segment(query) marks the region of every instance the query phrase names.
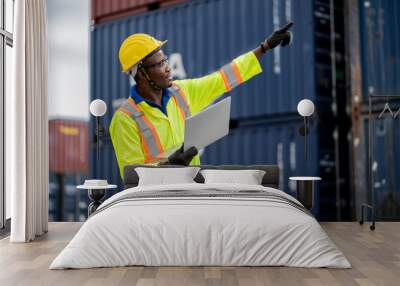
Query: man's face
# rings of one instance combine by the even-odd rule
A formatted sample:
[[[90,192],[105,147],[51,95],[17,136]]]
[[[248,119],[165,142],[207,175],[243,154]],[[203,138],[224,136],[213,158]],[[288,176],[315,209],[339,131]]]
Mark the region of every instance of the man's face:
[[[171,86],[172,82],[171,70],[168,64],[167,57],[163,52],[164,51],[160,50],[154,54],[150,57],[145,60],[143,66],[150,77],[159,87],[163,88],[167,88]]]

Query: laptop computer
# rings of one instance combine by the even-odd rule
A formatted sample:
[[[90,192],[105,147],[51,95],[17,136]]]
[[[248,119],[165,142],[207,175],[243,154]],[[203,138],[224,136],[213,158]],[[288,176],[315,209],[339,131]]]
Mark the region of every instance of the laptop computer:
[[[230,110],[231,104],[231,98],[230,96],[216,103],[211,105],[197,114],[186,119],[185,123],[184,144],[184,151],[186,151],[193,146],[198,150],[202,149],[227,135],[229,132]]]

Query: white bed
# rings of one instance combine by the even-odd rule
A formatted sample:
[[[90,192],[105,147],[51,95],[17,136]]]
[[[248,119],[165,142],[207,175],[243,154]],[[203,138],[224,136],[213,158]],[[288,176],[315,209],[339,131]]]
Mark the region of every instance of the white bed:
[[[50,265],[50,269],[108,267],[135,265],[158,266],[276,266],[350,268],[350,264],[343,254],[330,239],[313,216],[308,213],[297,200],[277,189],[262,186],[231,184],[204,184],[192,183],[151,186],[140,186],[128,189],[113,196],[103,203],[95,214],[87,220],[73,239]]]

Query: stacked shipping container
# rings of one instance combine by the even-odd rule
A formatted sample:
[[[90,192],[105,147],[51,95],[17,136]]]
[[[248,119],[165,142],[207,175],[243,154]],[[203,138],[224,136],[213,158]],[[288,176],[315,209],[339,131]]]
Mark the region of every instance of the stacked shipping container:
[[[105,100],[111,111],[106,115],[104,124],[108,126],[114,112],[129,93],[129,78],[121,73],[118,58],[118,49],[124,38],[133,33],[144,32],[169,41],[164,50],[169,56],[175,78],[194,78],[213,71],[240,54],[252,49],[272,31],[290,21],[296,22],[293,30],[295,37],[291,47],[276,49],[268,53],[262,61],[263,73],[255,78],[232,91],[232,118],[237,128],[232,130],[229,136],[206,149],[202,162],[208,164],[280,164],[282,171],[282,188],[288,192],[292,191],[287,178],[292,175],[321,175],[323,180],[320,186],[321,199],[316,201],[313,211],[323,219],[336,219],[336,194],[349,185],[336,183],[336,178],[341,175],[336,169],[343,141],[333,141],[334,134],[347,134],[347,130],[341,130],[331,123],[343,116],[348,121],[346,113],[333,113],[338,103],[333,99],[332,88],[334,79],[342,101],[339,108],[345,108],[346,96],[344,82],[343,39],[339,37],[343,30],[338,23],[343,22],[342,2],[337,0],[335,6],[330,6],[329,1],[257,0],[250,1],[230,0],[199,0],[94,25],[92,30],[91,89],[92,99],[99,98]],[[313,118],[311,133],[311,153],[308,173],[304,172],[303,140],[298,131],[303,121],[296,111],[297,104],[303,97],[315,101],[317,113]],[[110,140],[103,144],[103,164],[91,168],[112,182],[121,184]],[[336,46],[342,47],[332,52],[337,68],[332,74],[331,49]],[[337,29],[333,34],[333,46],[331,40],[332,27]],[[348,180],[346,173],[339,182]],[[348,197],[341,196],[342,200],[348,202]],[[348,188],[342,195],[349,196]],[[338,21],[333,22],[332,13]]]
[[[315,52],[314,56],[315,66],[315,79],[319,120],[319,135],[318,139],[319,153],[319,166],[320,174],[323,179],[321,183],[321,189],[323,193],[320,200],[320,206],[324,211],[319,218],[326,220],[335,220],[350,219],[353,204],[350,188],[350,172],[348,158],[349,143],[348,139],[351,122],[347,112],[347,96],[345,72],[343,9],[343,1],[326,1],[316,0],[314,4],[314,30]]]
[[[83,183],[86,177],[85,174],[78,173],[72,174],[62,174],[51,172],[49,178],[49,221],[85,221],[87,217],[88,195],[85,190],[79,190],[75,187]]]
[[[125,0],[112,1],[108,0],[92,0],[92,24],[96,24],[117,19],[123,16],[130,16],[134,14],[142,13],[153,10],[159,9],[159,8],[177,4],[181,2],[185,2],[186,0]]]
[[[400,5],[399,1],[383,0],[360,0],[360,26],[364,28],[360,30],[361,42],[363,81],[363,89],[364,99],[367,104],[368,100],[368,92],[370,88],[373,88],[375,94],[382,95],[400,95],[400,18],[399,14],[400,10]]]
[[[373,194],[367,194],[371,203],[373,195],[376,211],[376,215],[381,219],[387,219],[391,220],[400,218],[400,188],[399,184],[400,168],[399,164],[400,160],[400,150],[399,146],[400,134],[400,124],[399,119],[394,119],[387,116],[380,120],[376,119],[375,120],[372,131],[373,145],[373,156],[372,175],[373,181],[372,188]],[[366,120],[365,126],[367,129],[368,123]],[[368,134],[368,130],[366,129],[364,134]],[[366,163],[366,168],[369,166]]]
[[[390,100],[390,106],[396,112],[400,106],[400,10],[400,5],[399,1],[381,0],[358,0],[357,15],[352,15],[359,20],[360,26],[359,34],[353,35],[352,39],[359,38],[359,54],[352,55],[354,64],[352,76],[354,80],[351,85],[360,85],[361,97],[357,91],[352,94],[353,102],[360,101],[360,107],[353,118],[353,127],[361,126],[354,142],[360,142],[354,152],[357,156],[358,164],[364,167],[355,174],[358,183],[355,188],[357,207],[362,203],[375,201],[375,210],[379,219],[400,219],[400,171],[398,164],[400,157],[400,148],[399,117],[393,118],[386,116],[381,119],[377,118],[387,101],[387,96],[398,96],[399,100]],[[369,129],[368,110],[368,103],[369,93],[383,98],[374,99],[372,106],[372,122],[371,131],[373,146],[372,166],[369,165],[368,154],[368,133]],[[368,184],[369,175],[372,179],[372,187],[370,191],[365,188]],[[362,78],[358,76],[357,65],[361,66]],[[353,40],[348,44],[354,46],[358,43]],[[368,169],[372,167],[372,172],[369,174]]]
[[[89,168],[89,154],[88,123],[83,121],[62,119],[51,119],[49,122],[49,167],[50,171],[49,178],[49,221],[82,221],[86,219],[88,200],[87,192],[77,190],[76,186],[82,183],[88,174]]]

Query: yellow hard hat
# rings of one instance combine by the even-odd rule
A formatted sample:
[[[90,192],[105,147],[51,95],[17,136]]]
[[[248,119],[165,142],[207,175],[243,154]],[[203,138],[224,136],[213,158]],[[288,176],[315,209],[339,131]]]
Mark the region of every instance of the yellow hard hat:
[[[160,41],[151,36],[147,34],[138,33],[132,35],[125,39],[120,48],[119,53],[119,58],[122,68],[123,72],[128,72],[133,66],[137,64],[154,51],[162,47],[167,41]]]

